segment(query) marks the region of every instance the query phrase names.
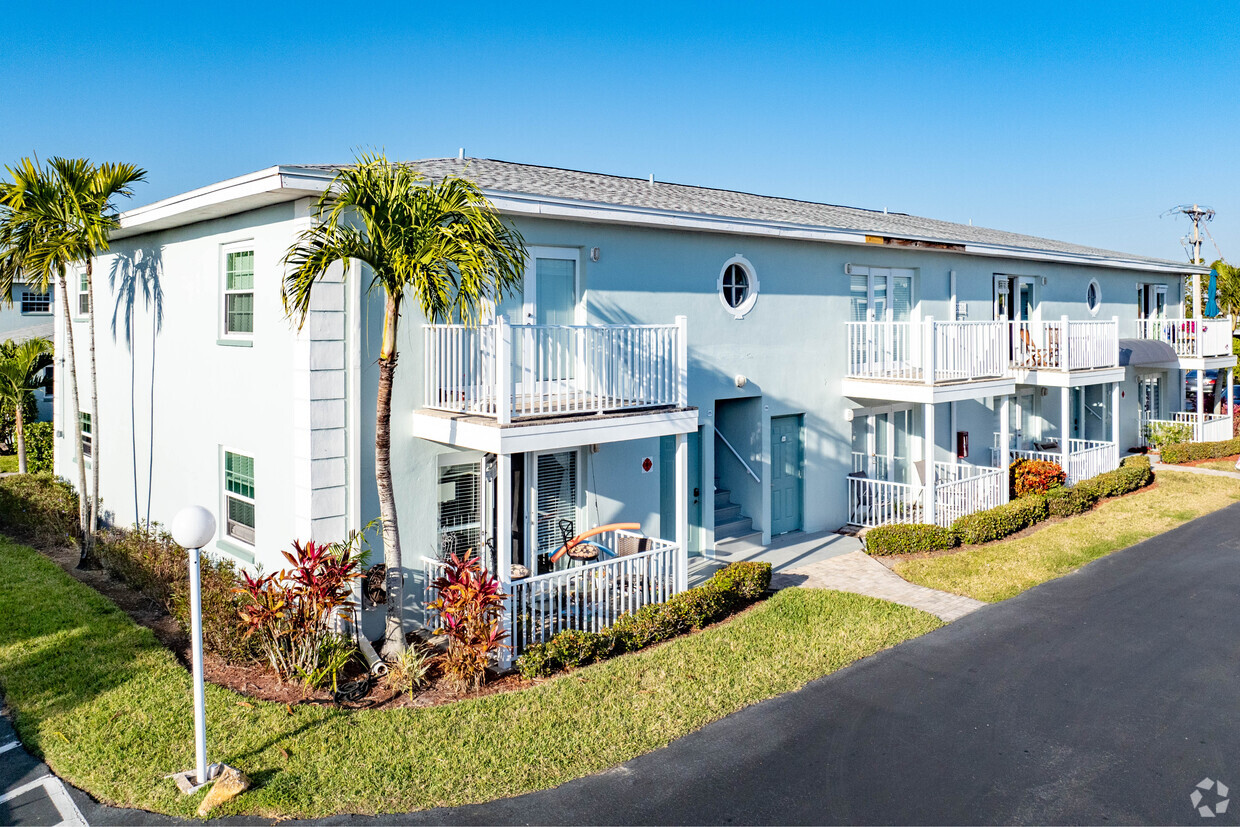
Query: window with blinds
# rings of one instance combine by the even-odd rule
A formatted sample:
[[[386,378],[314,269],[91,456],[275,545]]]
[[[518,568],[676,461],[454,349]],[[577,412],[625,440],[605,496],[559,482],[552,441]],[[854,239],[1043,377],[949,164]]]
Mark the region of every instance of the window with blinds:
[[[226,253],[224,334],[252,334],[254,330],[253,322],[254,304],[254,254],[253,249]]]
[[[453,553],[461,555],[472,548],[479,557],[484,557],[482,547],[482,461],[475,461],[444,466],[439,469],[438,486],[438,551],[443,559]]]
[[[562,544],[565,531],[571,537],[577,533],[578,455],[576,451],[553,452],[536,456],[535,496],[536,510],[535,528],[537,548],[540,553],[553,551]]]
[[[224,491],[226,520],[225,531],[226,535],[251,545],[255,542],[255,482],[253,458],[228,451],[224,451]]]
[[[850,265],[850,321],[867,321],[872,310],[874,321],[907,321],[911,319],[913,304],[913,270],[907,269],[860,267]]]

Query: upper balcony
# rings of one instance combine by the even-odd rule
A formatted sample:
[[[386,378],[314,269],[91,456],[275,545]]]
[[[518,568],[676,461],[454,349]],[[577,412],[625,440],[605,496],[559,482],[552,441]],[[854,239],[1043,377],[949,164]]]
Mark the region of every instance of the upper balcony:
[[[1180,319],[1143,319],[1137,321],[1136,338],[1166,342],[1180,359],[1199,359],[1229,357],[1233,355],[1232,329],[1229,319],[1208,320]]]
[[[918,402],[936,402],[1013,392],[1016,382],[1062,386],[1091,381],[1114,381],[1119,362],[1118,319],[1072,321],[1065,317],[1056,321],[993,321],[847,322],[849,362],[844,391],[846,395]]]
[[[504,318],[487,325],[429,324],[424,327],[424,407],[416,414],[415,435],[449,444],[507,453],[687,432],[696,428],[696,411],[687,408],[687,341],[685,317],[680,316],[673,325],[512,325]]]

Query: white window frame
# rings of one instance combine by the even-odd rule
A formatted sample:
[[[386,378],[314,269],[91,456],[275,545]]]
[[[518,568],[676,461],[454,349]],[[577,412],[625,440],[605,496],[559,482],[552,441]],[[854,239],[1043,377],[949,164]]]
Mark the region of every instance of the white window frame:
[[[22,315],[40,316],[45,315],[52,315],[53,299],[52,288],[50,284],[46,293],[41,293],[34,289],[28,284],[21,285],[22,293],[19,302],[20,311]],[[46,302],[47,306],[44,310],[27,309],[27,297],[31,297],[40,304]]]
[[[220,447],[219,460],[220,524],[220,539],[227,543],[239,544],[249,549],[256,548],[257,530],[257,498],[229,491],[227,487],[227,455],[232,454],[250,459],[254,463],[255,471],[253,483],[255,494],[257,494],[257,461],[253,452],[243,451],[226,445]],[[255,538],[248,540],[230,533],[228,502],[230,498],[249,504],[254,509],[255,525],[251,527]]]
[[[1096,278],[1092,278],[1087,285],[1086,290],[1086,308],[1092,317],[1096,317],[1101,309],[1102,303],[1102,297],[1100,284]],[[1092,287],[1097,298],[1096,304],[1090,308],[1089,299],[1089,292]]]
[[[866,297],[866,321],[892,321],[894,310],[892,301],[894,280],[898,278],[908,278],[910,285],[910,296],[909,311],[910,319],[918,319],[921,315],[917,268],[904,268],[869,266],[849,264],[844,267],[847,276],[864,276],[867,282]],[[875,311],[875,277],[886,278],[886,294],[883,318],[877,318]],[[850,302],[847,319],[852,320],[851,300],[852,295],[850,281],[848,294]]]
[[[253,239],[244,239],[225,243],[220,246],[218,283],[219,287],[219,313],[218,334],[221,341],[249,342],[253,340],[257,317],[257,289],[258,275],[256,247]],[[253,284],[249,290],[229,290],[228,285],[228,258],[230,254],[248,252],[252,254],[254,265]],[[229,331],[228,326],[228,296],[248,293],[251,297],[252,307],[252,316],[251,331]]]
[[[82,446],[82,455],[85,462],[90,463],[93,457],[93,417],[92,412],[79,410],[78,414],[81,432]],[[90,420],[87,422],[82,422],[83,418]]]
[[[76,319],[87,319],[91,314],[91,297],[88,290],[87,279],[87,274],[84,268],[75,275],[75,292],[76,302],[74,307]],[[85,310],[83,310],[83,303],[85,303]]]
[[[716,291],[720,302],[724,309],[736,319],[741,320],[752,310],[756,302],[760,288],[760,284],[756,269],[748,259],[739,253],[724,262],[720,270],[716,284]],[[729,268],[736,264],[745,271],[749,281],[748,292],[740,304],[734,307],[730,305],[724,295],[724,278]]]
[[[477,506],[479,548],[473,549],[477,558],[487,565],[486,542],[491,539],[490,524],[490,508],[488,492],[486,454],[478,451],[465,451],[439,455],[436,468],[436,520],[434,557],[439,560],[443,555],[443,529],[440,523],[442,517],[440,509],[443,503],[439,495],[439,478],[444,469],[456,466],[477,465],[479,473],[478,481]],[[463,553],[466,549],[456,550]]]
[[[574,521],[580,533],[584,514],[584,499],[585,463],[589,459],[581,448],[559,449],[525,453],[525,466],[526,494],[525,500],[526,550],[526,560],[535,562],[530,566],[533,571],[536,567],[537,554],[544,553],[538,549],[538,530],[537,498],[538,494],[537,461],[539,456],[572,452],[576,453],[576,466],[574,500]]]

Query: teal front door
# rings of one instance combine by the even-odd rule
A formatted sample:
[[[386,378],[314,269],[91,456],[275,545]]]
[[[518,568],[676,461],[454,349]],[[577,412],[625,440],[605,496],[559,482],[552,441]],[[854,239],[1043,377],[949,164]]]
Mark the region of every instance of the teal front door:
[[[802,493],[803,467],[802,419],[800,415],[771,417],[771,534],[778,535],[802,529]]]
[[[703,506],[701,440],[701,429],[687,435],[689,459],[689,478],[687,486],[689,490],[689,532],[688,553],[693,556],[702,552],[703,518]],[[662,539],[675,540],[675,436],[664,436],[660,442],[660,514]]]

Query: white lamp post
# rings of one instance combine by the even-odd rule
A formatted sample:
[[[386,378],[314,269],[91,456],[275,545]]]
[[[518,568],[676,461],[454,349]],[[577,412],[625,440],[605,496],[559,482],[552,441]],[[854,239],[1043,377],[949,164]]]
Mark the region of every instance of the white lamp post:
[[[191,608],[192,659],[196,765],[194,780],[187,792],[198,789],[208,781],[208,769],[206,761],[205,696],[203,670],[203,649],[200,574],[200,550],[213,539],[216,529],[216,523],[212,514],[201,506],[189,506],[176,513],[171,525],[171,533],[174,540],[188,551]]]

